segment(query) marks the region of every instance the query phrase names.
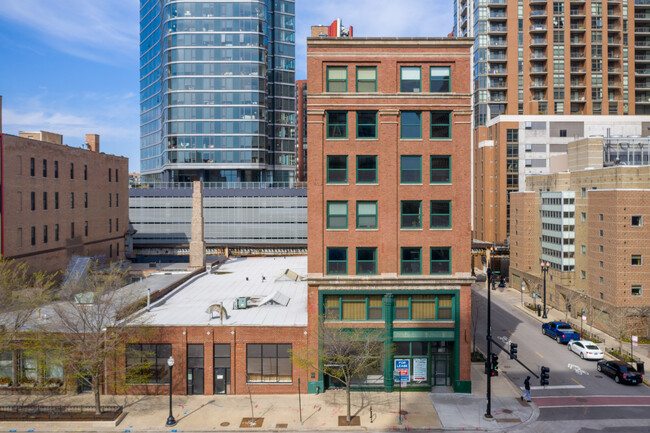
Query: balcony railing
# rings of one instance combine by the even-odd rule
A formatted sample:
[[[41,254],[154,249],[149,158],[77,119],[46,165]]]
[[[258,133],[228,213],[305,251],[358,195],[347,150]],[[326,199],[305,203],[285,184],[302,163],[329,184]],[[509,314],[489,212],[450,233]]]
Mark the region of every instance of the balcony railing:
[[[547,26],[545,25],[534,25],[532,26],[531,27],[531,31],[545,31],[547,30]]]
[[[506,18],[507,14],[504,12],[492,12],[489,14],[489,18]]]
[[[547,69],[546,68],[534,67],[532,68],[531,69],[531,73],[547,73]]]
[[[507,32],[507,27],[505,26],[490,26],[489,29],[490,32]]]
[[[537,17],[543,16],[547,16],[547,11],[545,10],[534,10],[532,11],[531,12],[531,16],[539,16]]]

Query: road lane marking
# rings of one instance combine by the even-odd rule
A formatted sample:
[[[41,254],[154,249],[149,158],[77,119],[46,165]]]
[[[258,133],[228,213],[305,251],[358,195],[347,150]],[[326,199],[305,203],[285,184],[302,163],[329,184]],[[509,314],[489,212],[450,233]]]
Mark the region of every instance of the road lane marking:
[[[539,352],[535,352],[536,354],[542,358],[544,358]]]
[[[572,378],[571,378],[575,383],[581,386],[582,386],[576,379]]]
[[[586,388],[582,385],[557,385],[553,386],[549,385],[550,386],[531,386],[531,390],[544,390],[563,389],[582,389]],[[523,389],[523,386],[519,388]]]

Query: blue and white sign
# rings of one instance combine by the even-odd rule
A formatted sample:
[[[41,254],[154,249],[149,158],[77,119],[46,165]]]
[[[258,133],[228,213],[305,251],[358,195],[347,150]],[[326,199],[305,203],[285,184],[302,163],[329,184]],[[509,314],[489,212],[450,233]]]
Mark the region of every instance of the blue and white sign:
[[[395,359],[395,366],[394,370],[399,374],[394,375],[394,380],[400,382],[408,382],[410,378],[410,359]]]

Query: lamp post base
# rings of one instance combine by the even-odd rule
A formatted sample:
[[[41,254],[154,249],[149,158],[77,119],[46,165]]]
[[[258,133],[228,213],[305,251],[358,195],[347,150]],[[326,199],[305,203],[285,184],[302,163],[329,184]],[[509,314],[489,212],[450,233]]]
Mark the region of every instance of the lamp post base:
[[[544,313],[542,316],[543,319],[547,319],[547,316],[545,312]]]
[[[495,418],[491,415],[492,414],[486,413],[483,415],[484,419],[488,420],[492,420]]]
[[[174,426],[176,425],[176,421],[173,416],[169,416],[166,422],[166,426]]]

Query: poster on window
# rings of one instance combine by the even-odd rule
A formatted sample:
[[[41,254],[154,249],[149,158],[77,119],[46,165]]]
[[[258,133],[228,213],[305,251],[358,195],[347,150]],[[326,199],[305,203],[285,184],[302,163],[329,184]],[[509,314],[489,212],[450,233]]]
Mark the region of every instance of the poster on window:
[[[427,382],[427,358],[417,358],[413,360],[413,381],[420,382]]]

